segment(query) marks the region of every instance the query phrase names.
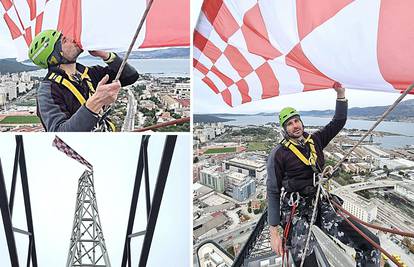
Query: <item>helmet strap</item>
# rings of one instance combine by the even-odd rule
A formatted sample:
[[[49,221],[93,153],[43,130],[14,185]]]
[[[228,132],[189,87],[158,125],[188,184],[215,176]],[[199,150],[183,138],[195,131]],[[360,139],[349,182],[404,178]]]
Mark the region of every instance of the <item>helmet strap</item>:
[[[53,51],[49,57],[48,59],[48,63],[49,67],[53,66],[57,66],[63,64],[69,64],[76,63],[76,59],[74,60],[69,60],[63,56],[62,49],[62,36],[61,36],[56,43]]]

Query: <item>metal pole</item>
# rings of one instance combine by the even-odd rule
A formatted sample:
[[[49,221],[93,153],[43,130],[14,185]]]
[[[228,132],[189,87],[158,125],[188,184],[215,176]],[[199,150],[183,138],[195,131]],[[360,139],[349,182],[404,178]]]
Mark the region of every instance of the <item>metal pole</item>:
[[[16,243],[14,237],[13,229],[12,224],[11,217],[8,204],[6,188],[1,161],[0,159],[0,208],[3,220],[4,229],[6,237],[9,254],[11,266],[15,267],[19,267],[19,263],[17,254]]]
[[[162,198],[164,191],[172,158],[177,137],[176,135],[170,136],[167,136],[160,165],[156,184],[151,209],[150,215],[148,220],[146,233],[144,239],[140,257],[139,266],[146,266],[151,245],[153,237],[161,203]]]
[[[139,155],[135,180],[133,192],[130,209],[129,217],[125,239],[123,256],[121,266],[126,267],[128,257],[128,253],[130,245],[130,240],[129,236],[132,232],[135,218],[136,211],[139,195],[144,165],[143,155],[144,156],[143,145],[145,138],[147,137],[143,136],[141,142]]]
[[[17,143],[15,151],[14,165],[13,168],[12,181],[10,195],[9,207],[11,216],[12,216],[14,203],[15,190],[17,177],[18,164],[18,160],[20,156],[20,147]]]
[[[374,124],[361,138],[348,152],[338,163],[336,163],[332,171],[333,174],[340,166],[351,154],[356,148],[356,147],[360,145],[363,141],[383,120],[403,99],[409,92],[411,92],[414,87],[414,83],[407,88],[383,114]]]
[[[148,155],[148,139],[146,139],[144,145],[143,144],[144,152],[144,160],[145,184],[145,191],[146,199],[147,217],[147,221],[149,216],[151,207],[150,196],[150,187],[149,174]]]
[[[123,60],[114,80],[114,81],[118,81],[126,64],[128,58],[130,54],[143,25],[146,18],[152,5],[153,1],[154,0],[150,0],[148,3],[140,22],[133,38]],[[101,117],[100,122],[105,119],[108,115],[112,108],[113,104],[111,104],[104,112],[102,116]]]
[[[16,142],[18,146],[20,143],[20,151],[19,162],[21,179],[25,206],[27,226],[28,230],[31,234],[32,242],[31,250],[32,256],[32,263],[33,267],[37,267],[37,260],[35,240],[34,230],[32,216],[30,198],[30,194],[29,190],[27,172],[25,158],[24,148],[22,136],[16,136]]]

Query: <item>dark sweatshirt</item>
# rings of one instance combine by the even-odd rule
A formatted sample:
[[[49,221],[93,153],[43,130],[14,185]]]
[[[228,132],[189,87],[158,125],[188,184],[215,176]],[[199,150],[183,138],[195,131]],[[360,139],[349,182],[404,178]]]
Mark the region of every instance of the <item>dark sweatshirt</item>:
[[[291,150],[280,144],[278,144],[271,152],[268,158],[267,165],[267,190],[268,212],[268,224],[274,226],[280,224],[280,194],[283,186],[286,192],[299,192],[308,186],[313,186],[313,171],[311,167],[303,163]],[[340,131],[345,125],[347,117],[347,101],[336,101],[336,107],[335,114],[330,123],[320,130],[312,134],[312,138],[315,144],[315,148],[317,156],[317,164],[322,170],[325,162],[324,158],[323,150],[328,144]],[[309,158],[309,146],[305,145],[304,147],[296,146],[301,153]],[[308,137],[308,133],[304,132],[304,137]]]
[[[40,118],[43,125],[46,131],[55,132],[65,132],[92,131],[98,121],[98,116],[89,110],[85,105],[81,105],[78,100],[71,91],[61,84],[54,81],[47,80],[52,72],[57,74],[69,80],[68,75],[61,69],[55,68],[49,71],[49,72],[38,88],[37,95],[37,114]],[[100,80],[107,74],[109,75],[109,82],[113,81],[122,62],[121,58],[116,56],[114,60],[105,67],[99,66],[88,67],[88,74],[95,89]],[[130,85],[136,81],[139,76],[137,71],[127,63],[120,78],[120,82],[122,86]],[[79,83],[72,82],[86,100],[89,98],[89,88],[85,80]],[[77,63],[75,68],[81,73],[83,73],[85,66]]]

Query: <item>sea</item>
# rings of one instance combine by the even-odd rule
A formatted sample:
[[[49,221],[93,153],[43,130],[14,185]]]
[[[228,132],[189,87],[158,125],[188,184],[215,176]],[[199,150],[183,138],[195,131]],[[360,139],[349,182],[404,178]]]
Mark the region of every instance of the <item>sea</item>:
[[[190,59],[128,59],[128,63],[135,67],[139,73],[144,73],[151,74],[157,77],[190,77]],[[78,62],[86,66],[91,66],[98,65],[107,66],[102,60],[97,59],[83,58],[79,58]],[[46,70],[39,70],[37,71],[29,72],[33,75],[41,77],[45,76],[47,72]]]
[[[388,135],[381,137],[373,137],[373,141],[380,144],[381,147],[387,149],[403,148],[409,145],[414,145],[414,123],[404,122],[397,122],[383,121],[376,127],[375,131],[379,131],[389,133],[394,135]],[[276,122],[276,116],[251,115],[253,116],[226,116],[221,118],[230,119],[234,119],[234,121],[224,122],[224,124],[237,126],[258,125],[256,126],[263,125],[267,123]],[[362,120],[358,120],[348,119],[345,128],[350,129],[361,129],[367,130],[371,128],[376,121]],[[305,126],[323,126],[329,123],[331,119],[327,117],[319,117],[301,116]]]

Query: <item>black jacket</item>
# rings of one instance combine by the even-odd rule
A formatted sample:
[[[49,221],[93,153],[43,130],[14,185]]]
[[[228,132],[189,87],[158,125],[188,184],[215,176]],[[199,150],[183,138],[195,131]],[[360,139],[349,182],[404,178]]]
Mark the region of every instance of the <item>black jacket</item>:
[[[71,91],[61,84],[54,81],[50,81],[48,78],[52,72],[57,74],[69,80],[68,75],[59,68],[49,69],[49,72],[38,88],[37,95],[37,114],[40,118],[43,125],[46,131],[67,131],[71,132],[82,131],[92,131],[97,123],[98,119],[97,115],[92,112],[83,105],[80,104],[78,100]],[[96,90],[98,82],[108,73],[110,82],[114,79],[122,62],[121,58],[117,56],[113,62],[109,63],[107,67],[98,66],[88,67],[88,73],[91,82]],[[121,76],[120,81],[122,86],[130,85],[138,79],[138,73],[132,66],[126,64]],[[89,97],[89,88],[84,78],[81,83],[71,82],[83,96],[86,101]],[[75,68],[81,73],[83,73],[85,66],[77,63]]]
[[[283,186],[287,192],[301,192],[305,187],[313,185],[313,171],[311,167],[303,163],[291,150],[280,144],[279,143],[271,152],[268,158],[267,165],[267,189],[268,211],[268,221],[269,225],[278,225],[280,222],[280,194]],[[315,148],[317,156],[317,164],[322,170],[325,162],[324,158],[323,150],[328,144],[339,132],[345,125],[347,117],[347,102],[337,100],[335,114],[330,123],[320,130],[312,134],[312,138],[315,144]],[[298,150],[307,158],[310,152],[309,148],[306,144],[305,147],[297,146]],[[307,137],[308,133],[304,132],[304,136]]]

